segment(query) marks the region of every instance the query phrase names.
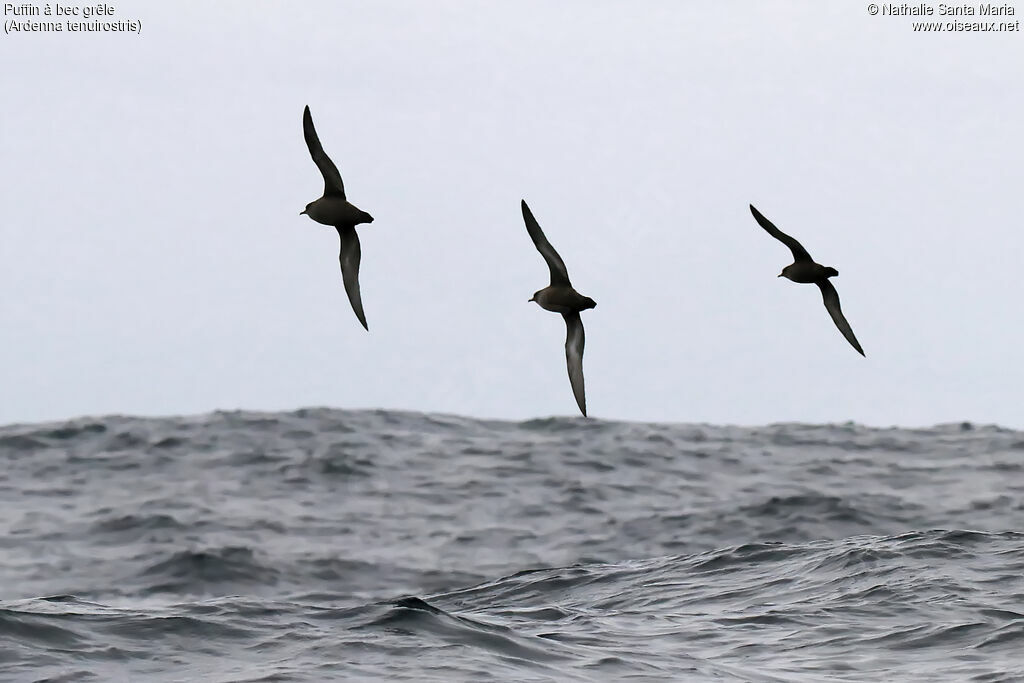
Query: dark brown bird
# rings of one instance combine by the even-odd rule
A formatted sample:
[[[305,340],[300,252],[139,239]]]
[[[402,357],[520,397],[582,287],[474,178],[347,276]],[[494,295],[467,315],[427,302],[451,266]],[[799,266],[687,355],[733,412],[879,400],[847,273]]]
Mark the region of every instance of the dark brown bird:
[[[839,272],[835,268],[823,266],[815,262],[809,254],[797,240],[781,231],[754,207],[750,204],[750,209],[755,219],[765,231],[787,246],[793,254],[794,262],[784,268],[778,277],[785,277],[795,282],[816,284],[822,293],[825,307],[839,330],[856,351],[865,356],[864,351],[856,338],[852,329],[841,310],[838,293],[828,278],[838,276]]]
[[[357,224],[373,222],[373,217],[348,202],[341,176],[336,166],[324,151],[317,135],[308,105],[304,108],[303,121],[304,138],[312,158],[324,178],[324,191],[322,197],[308,204],[300,214],[306,214],[316,222],[337,228],[341,242],[339,260],[346,292],[356,316],[364,328],[368,329],[361,301],[358,277],[361,255],[359,239],[355,229]]]
[[[536,292],[529,300],[535,302],[546,310],[562,314],[567,328],[565,348],[569,378],[576,401],[583,416],[587,416],[583,370],[582,365],[585,341],[584,329],[580,316],[581,311],[596,307],[594,300],[579,293],[572,287],[565,264],[557,252],[548,241],[524,199],[521,207],[527,230],[534,244],[547,263],[550,271],[550,285]]]

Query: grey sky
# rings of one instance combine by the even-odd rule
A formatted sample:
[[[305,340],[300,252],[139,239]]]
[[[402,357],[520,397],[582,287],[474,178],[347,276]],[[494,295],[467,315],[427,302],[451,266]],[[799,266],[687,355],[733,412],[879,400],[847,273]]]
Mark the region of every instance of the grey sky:
[[[526,300],[547,282],[547,268],[525,232],[518,201],[525,197],[581,292],[599,303],[585,314],[587,406],[595,418],[751,424],[785,420],[915,425],[968,419],[1024,427],[1020,264],[1024,237],[1018,206],[1024,154],[1024,35],[1018,33],[914,33],[909,17],[869,16],[866,2],[517,2],[239,2],[117,3],[117,17],[142,19],[142,34],[17,34],[0,36],[0,177],[4,213],[0,226],[0,423],[111,413],[152,414],[195,413],[219,408],[384,407],[506,418],[577,414],[565,370],[563,321]],[[298,213],[322,192],[322,180],[302,141],[301,115],[306,104],[355,204],[377,219],[362,227],[362,295],[371,332],[362,331],[348,304],[337,265],[338,234]],[[827,316],[818,288],[775,278],[792,256],[753,222],[749,202],[802,243],[818,261],[841,271],[834,283],[867,358],[851,349]]]

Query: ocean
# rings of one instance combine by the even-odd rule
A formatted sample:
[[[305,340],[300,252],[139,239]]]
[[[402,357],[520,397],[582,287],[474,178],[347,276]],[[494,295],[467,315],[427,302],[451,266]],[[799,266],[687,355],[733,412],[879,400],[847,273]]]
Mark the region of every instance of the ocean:
[[[168,418],[107,417],[0,427],[0,681],[1023,681],[1024,666],[1024,433],[993,426],[951,423],[927,428],[874,428],[855,424],[740,426],[630,423],[572,417],[514,422],[408,412],[310,409],[281,413],[227,412]]]

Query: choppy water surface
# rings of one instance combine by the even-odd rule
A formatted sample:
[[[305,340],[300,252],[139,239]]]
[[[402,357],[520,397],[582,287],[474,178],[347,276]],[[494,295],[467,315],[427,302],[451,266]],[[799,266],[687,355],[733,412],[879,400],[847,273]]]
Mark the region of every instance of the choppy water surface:
[[[947,425],[926,429],[874,429],[855,425],[739,427],[621,423],[573,418],[514,423],[412,413],[320,410],[287,413],[227,413],[168,419],[107,418],[0,428],[0,679],[21,681],[222,681],[429,680],[1012,681],[1024,679],[1024,433],[983,426]]]

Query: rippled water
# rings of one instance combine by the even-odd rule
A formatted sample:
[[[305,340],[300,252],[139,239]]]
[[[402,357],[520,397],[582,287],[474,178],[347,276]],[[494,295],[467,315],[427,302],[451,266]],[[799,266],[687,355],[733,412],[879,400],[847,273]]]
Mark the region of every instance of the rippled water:
[[[410,413],[317,409],[286,413],[228,413],[165,419],[110,417],[57,424],[0,426],[0,677],[5,680],[176,681],[471,680],[1024,681],[1024,433],[987,426],[945,425],[927,429],[876,429],[853,425],[744,427],[623,423],[555,418],[516,423]]]

